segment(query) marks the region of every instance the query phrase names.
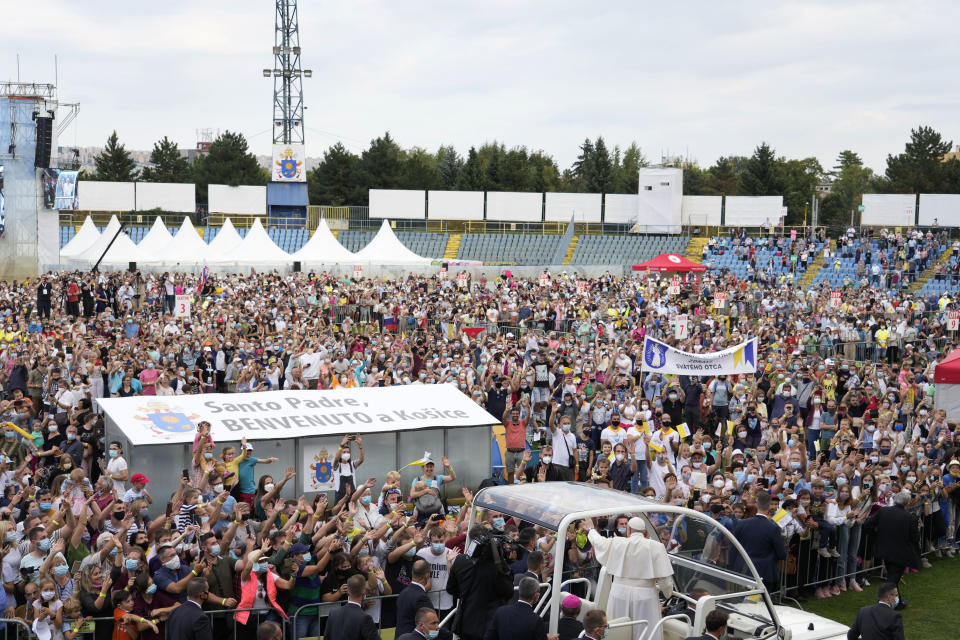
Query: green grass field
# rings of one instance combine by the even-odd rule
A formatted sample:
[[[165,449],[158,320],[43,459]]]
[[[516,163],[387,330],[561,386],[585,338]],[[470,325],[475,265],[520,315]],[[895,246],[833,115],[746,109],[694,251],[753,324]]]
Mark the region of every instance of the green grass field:
[[[917,574],[906,575],[901,585],[909,605],[902,613],[907,640],[955,640],[960,634],[956,627],[957,613],[948,613],[956,605],[953,594],[960,577],[960,556],[951,559],[947,558],[939,559],[930,557],[932,567]],[[852,624],[859,608],[876,602],[876,589],[880,583],[879,579],[871,579],[871,586],[867,587],[860,593],[849,591],[828,599],[811,598],[803,604],[803,609],[848,625]]]

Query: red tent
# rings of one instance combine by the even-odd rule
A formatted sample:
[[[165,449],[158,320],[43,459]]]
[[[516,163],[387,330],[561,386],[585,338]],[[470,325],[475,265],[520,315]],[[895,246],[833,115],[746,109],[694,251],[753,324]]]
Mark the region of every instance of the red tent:
[[[934,382],[941,384],[960,384],[960,349],[955,349],[945,357],[943,361],[936,365],[934,375]]]
[[[689,260],[682,256],[675,254],[662,254],[646,262],[633,265],[632,270],[637,271],[676,272],[705,272],[707,268],[703,265]]]

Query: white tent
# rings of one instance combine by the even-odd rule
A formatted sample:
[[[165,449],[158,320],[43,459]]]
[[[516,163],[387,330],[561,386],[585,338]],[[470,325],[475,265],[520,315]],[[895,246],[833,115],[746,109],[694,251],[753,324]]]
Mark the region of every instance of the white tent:
[[[290,254],[278,247],[269,236],[261,224],[260,219],[257,217],[241,243],[219,261],[223,263],[234,263],[244,265],[286,265],[293,261]]]
[[[239,246],[243,239],[237,231],[229,218],[226,218],[220,230],[214,238],[209,242],[208,249],[209,263],[214,264],[223,261]]]
[[[292,255],[293,260],[311,265],[316,264],[353,264],[356,260],[356,255],[341,245],[332,232],[324,219],[321,219],[314,233],[305,245]]]
[[[354,260],[359,264],[400,265],[423,265],[432,263],[431,259],[422,257],[416,254],[400,242],[390,226],[389,221],[385,219],[382,224],[377,234],[370,243],[356,254]]]
[[[207,262],[208,246],[198,234],[189,217],[185,217],[177,234],[166,247],[157,252],[157,260],[163,264],[169,266],[180,265],[200,265]]]
[[[101,265],[126,265],[131,262],[150,262],[154,260],[154,255],[147,253],[135,243],[132,240],[125,231],[119,234],[101,261]],[[99,256],[96,256],[89,262],[94,263]]]
[[[91,217],[87,216],[79,231],[74,236],[60,251],[61,260],[75,257],[89,248],[97,241],[101,234],[97,229]],[[111,218],[111,223],[117,218]],[[117,227],[120,227],[118,222]]]
[[[155,220],[150,230],[141,240],[136,246],[146,256],[150,256],[156,260],[163,260],[162,252],[170,243],[173,239],[162,219],[158,216]],[[145,262],[148,259],[144,257],[140,260]]]
[[[67,262],[78,262],[90,264],[94,264],[104,252],[121,227],[116,215],[112,215],[106,228],[95,241],[84,250],[76,253],[68,257],[60,256]]]

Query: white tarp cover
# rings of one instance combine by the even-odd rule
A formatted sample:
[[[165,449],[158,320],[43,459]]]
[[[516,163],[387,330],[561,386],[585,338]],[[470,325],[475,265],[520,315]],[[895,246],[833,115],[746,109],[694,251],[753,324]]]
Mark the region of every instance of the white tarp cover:
[[[357,255],[343,247],[332,233],[325,219],[321,218],[316,230],[306,244],[292,255],[292,259],[309,265],[318,264],[354,264]]]
[[[87,211],[129,211],[135,209],[135,183],[131,182],[85,181],[78,183],[78,195],[79,209]]]
[[[365,434],[404,431],[428,428],[490,425],[499,422],[451,384],[366,388],[225,394],[184,395],[166,398],[161,402],[147,402],[148,397],[106,398],[97,401],[109,418],[134,446],[193,442],[197,422],[203,419],[211,423],[211,436],[217,441],[234,441],[245,437],[249,440],[270,440],[349,433]]]
[[[82,253],[96,242],[99,238],[101,234],[97,229],[91,217],[87,216],[80,228],[73,237],[59,252],[61,259],[71,258]]]
[[[422,219],[426,218],[425,199],[426,191],[420,190],[369,189],[369,218],[415,219]]]
[[[729,226],[751,226],[780,225],[782,214],[783,196],[726,196],[725,207],[725,216],[724,225]]]
[[[106,249],[110,242],[121,226],[117,218],[114,214],[108,222],[108,224],[104,230],[95,241],[82,251],[75,253],[67,259],[70,261],[94,263]],[[66,257],[61,254],[62,259]]]
[[[683,196],[681,218],[683,224],[690,225],[721,226],[723,196]]]
[[[117,237],[101,261],[100,265],[126,265],[130,262],[143,262],[145,263],[153,261],[153,254],[147,253],[142,249],[128,236],[126,232],[121,232]],[[94,256],[88,261],[94,264],[99,256]]]
[[[863,194],[862,202],[864,209],[861,218],[861,224],[869,226],[891,226],[896,227],[911,226],[915,225],[915,212],[916,196],[912,194]]]
[[[641,168],[639,172],[638,201],[638,216],[637,223],[643,231],[657,233],[679,233],[681,229],[681,218],[683,191],[683,170],[674,168]]]
[[[507,192],[487,192],[487,220],[508,221],[537,222],[542,221],[542,207],[543,193]]]
[[[354,260],[357,264],[398,265],[423,265],[432,263],[431,259],[422,257],[416,254],[404,245],[396,236],[391,228],[388,220],[384,220],[376,236],[361,250],[355,254]]]
[[[270,265],[285,265],[292,261],[291,256],[274,243],[265,230],[259,218],[256,218],[252,226],[245,236],[242,242],[228,255],[224,256],[221,262],[245,265],[251,264]]]
[[[635,194],[606,194],[604,205],[604,222],[608,224],[636,224],[638,219],[639,203],[639,196]]]
[[[196,211],[195,196],[195,185],[191,183],[165,183],[137,182],[135,191],[136,199],[136,210],[141,211],[156,209],[171,212],[187,213]]]
[[[138,249],[146,255],[155,257],[169,245],[173,238],[161,218],[157,216],[150,230],[137,245]],[[146,262],[146,257],[141,260]]]
[[[239,215],[266,215],[266,186],[238,186],[216,185],[210,184],[208,190],[209,212]]]
[[[208,246],[198,234],[189,217],[185,217],[176,235],[166,247],[158,252],[155,257],[157,261],[165,265],[199,265],[207,263]]]
[[[920,194],[919,207],[919,226],[932,226],[935,220],[939,227],[960,227],[960,194]]]
[[[230,218],[226,218],[218,233],[210,242],[207,249],[208,260],[208,264],[215,264],[226,260],[239,245],[243,241],[243,237],[237,232]]]
[[[428,191],[428,218],[433,219],[470,220],[483,220],[484,212],[484,192],[480,191]]]
[[[601,222],[602,195],[598,193],[561,193],[547,192],[545,196],[545,221],[551,221],[568,222],[573,218],[575,222]]]

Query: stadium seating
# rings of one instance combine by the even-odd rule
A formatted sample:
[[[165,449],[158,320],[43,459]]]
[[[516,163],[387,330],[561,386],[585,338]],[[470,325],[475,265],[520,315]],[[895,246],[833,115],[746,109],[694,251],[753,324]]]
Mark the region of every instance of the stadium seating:
[[[445,250],[449,235],[445,233],[413,232],[395,232],[397,237],[405,246],[418,255],[428,258],[441,258]],[[338,239],[345,248],[353,252],[363,249],[376,235],[376,231],[360,231],[347,230],[339,232]]]
[[[617,236],[590,236],[579,236],[570,264],[575,265],[628,265],[648,260],[665,253],[674,253],[683,254],[689,239],[679,236],[633,235]]]
[[[752,275],[750,261],[743,259],[743,255],[737,255],[731,239],[727,237],[719,237],[714,239],[716,249],[708,253],[703,262],[708,265],[711,271],[725,271],[743,279],[747,279]],[[757,246],[755,253],[756,271],[761,271],[768,276],[784,276],[799,280],[806,270],[794,269],[794,264],[788,260],[786,264],[783,264],[782,255],[776,246],[763,244]],[[810,263],[822,248],[822,244],[813,242],[810,246]],[[789,252],[790,244],[788,240],[785,250]]]
[[[485,263],[492,263],[524,265],[550,264],[560,245],[563,236],[557,235],[523,234],[488,234],[468,233],[463,235],[457,257],[466,260],[479,260]]]

